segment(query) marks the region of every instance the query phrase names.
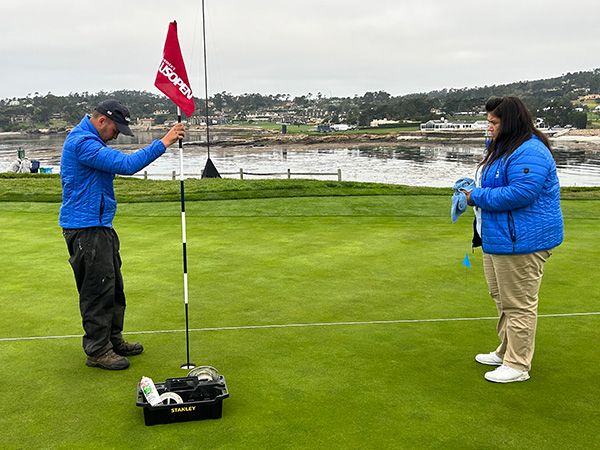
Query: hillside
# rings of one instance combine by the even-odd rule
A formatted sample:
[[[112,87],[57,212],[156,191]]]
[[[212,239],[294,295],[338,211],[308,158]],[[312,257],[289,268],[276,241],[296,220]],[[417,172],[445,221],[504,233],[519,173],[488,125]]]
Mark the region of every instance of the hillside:
[[[348,123],[367,128],[374,119],[386,119],[401,122],[419,122],[446,117],[474,120],[479,117],[487,99],[494,96],[515,95],[523,99],[536,117],[541,119],[549,126],[571,125],[577,128],[600,128],[600,117],[595,109],[600,103],[600,68],[589,71],[565,74],[559,77],[530,81],[521,81],[508,84],[458,89],[445,89],[424,93],[417,93],[395,97],[384,91],[368,92],[360,97],[325,97],[320,94],[292,97],[288,94],[264,95],[256,93],[236,95],[225,92],[215,94],[209,100],[209,116],[212,123],[252,122],[265,120],[294,124],[323,123],[327,124]],[[73,126],[100,101],[109,97],[117,98],[128,106],[132,114],[132,120],[147,119],[155,124],[175,120],[175,106],[163,96],[141,91],[125,91],[90,93],[73,93],[67,96],[40,95],[0,100],[0,131],[20,131],[43,128],[59,130]],[[205,100],[196,98],[197,111],[189,119],[190,124],[200,124],[206,121]]]

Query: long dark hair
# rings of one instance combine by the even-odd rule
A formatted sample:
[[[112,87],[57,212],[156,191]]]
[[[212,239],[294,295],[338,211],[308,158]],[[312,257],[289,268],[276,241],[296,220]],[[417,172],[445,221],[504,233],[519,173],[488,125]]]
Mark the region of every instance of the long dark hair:
[[[489,143],[486,154],[479,166],[486,166],[503,157],[507,157],[514,152],[517,148],[534,135],[538,137],[547,148],[551,151],[550,142],[543,132],[537,129],[534,125],[531,113],[523,102],[517,97],[508,96],[506,97],[489,99],[485,107],[487,112],[500,119],[500,127],[497,137]]]

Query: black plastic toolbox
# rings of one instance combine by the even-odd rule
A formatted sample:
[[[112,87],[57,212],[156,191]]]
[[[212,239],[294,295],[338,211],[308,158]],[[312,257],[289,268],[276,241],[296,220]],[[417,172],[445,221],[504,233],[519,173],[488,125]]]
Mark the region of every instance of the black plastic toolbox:
[[[136,405],[143,408],[145,425],[165,424],[170,423],[209,419],[217,419],[222,417],[222,401],[230,395],[223,375],[219,375],[218,379],[208,382],[200,382],[197,377],[170,378],[163,383],[154,383],[159,395],[168,392],[173,392],[179,395],[183,403],[161,404],[154,407],[147,401],[138,382],[137,387],[137,394]]]

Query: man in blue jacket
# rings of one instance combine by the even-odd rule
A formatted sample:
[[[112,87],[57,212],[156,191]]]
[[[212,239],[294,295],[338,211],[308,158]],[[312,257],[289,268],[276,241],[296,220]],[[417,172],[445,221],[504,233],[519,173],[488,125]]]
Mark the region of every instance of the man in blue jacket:
[[[163,154],[168,147],[184,137],[184,128],[180,123],[171,128],[163,138],[152,142],[149,146],[130,154],[125,154],[106,145],[108,141],[115,139],[121,133],[134,136],[129,127],[130,115],[128,109],[119,101],[110,99],[101,102],[91,116],[86,116],[71,132],[65,141],[61,158],[61,178],[63,193],[63,200],[59,216],[59,224],[62,228],[70,256],[69,260],[75,276],[84,331],[83,348],[87,355],[86,365],[109,370],[122,370],[130,366],[127,357],[143,352],[142,344],[125,342],[122,334],[126,302],[123,290],[123,280],[120,269],[119,240],[112,224],[116,209],[113,181],[116,174],[131,175],[141,170]]]

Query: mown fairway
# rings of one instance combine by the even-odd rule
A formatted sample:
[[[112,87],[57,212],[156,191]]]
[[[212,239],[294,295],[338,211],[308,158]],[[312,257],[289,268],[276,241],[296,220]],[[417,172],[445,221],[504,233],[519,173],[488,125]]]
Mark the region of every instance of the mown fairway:
[[[59,203],[0,202],[0,253],[5,261],[1,272],[0,359],[3,381],[0,421],[0,447],[8,449],[189,449],[398,449],[595,448],[599,436],[597,344],[600,338],[600,315],[569,315],[600,312],[597,262],[600,257],[600,200],[563,200],[567,237],[546,265],[541,295],[536,351],[530,381],[501,386],[483,380],[488,368],[474,362],[474,354],[495,349],[495,308],[487,293],[479,249],[471,253],[471,213],[450,223],[450,195],[366,195],[197,201],[187,203],[187,224],[191,361],[216,367],[225,376],[230,391],[221,419],[145,427],[141,408],[135,406],[136,384],[143,374],[159,381],[184,375],[185,349],[180,207],[178,203],[120,203],[115,226],[121,239],[128,307],[126,322],[127,340],[143,342],[147,349],[123,372],[110,372],[85,367],[76,289],[57,219]],[[461,265],[467,251],[473,268]]]

